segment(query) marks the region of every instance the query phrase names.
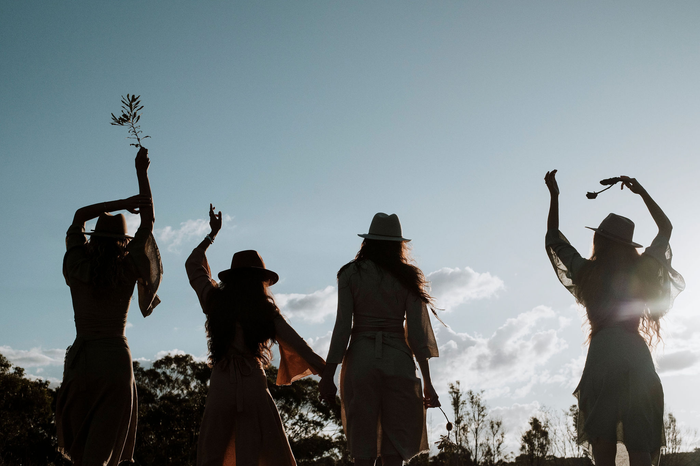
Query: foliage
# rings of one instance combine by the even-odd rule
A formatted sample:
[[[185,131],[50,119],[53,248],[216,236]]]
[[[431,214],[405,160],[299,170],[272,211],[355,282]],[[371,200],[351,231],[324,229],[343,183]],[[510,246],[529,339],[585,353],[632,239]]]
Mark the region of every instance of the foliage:
[[[25,378],[23,369],[12,365],[4,356],[0,354],[0,465],[6,466],[23,465],[27,466],[38,465],[65,465],[70,464],[58,453],[52,404],[55,405],[56,391],[49,388],[47,381],[35,381]]]
[[[141,116],[139,113],[144,107],[140,103],[140,96],[127,94],[125,99],[123,95],[121,99],[122,105],[122,114],[118,117],[115,116],[113,112],[111,115],[112,119],[111,125],[128,127],[129,139],[136,139],[137,143],[130,144],[131,146],[142,147],[141,143],[141,139],[151,138],[148,136],[139,136],[142,132],[139,125],[135,124],[140,121]]]
[[[549,434],[549,426],[547,421],[543,422],[533,415],[529,421],[530,429],[523,434],[521,438],[521,445],[520,450],[527,458],[528,464],[533,465],[541,465],[549,457],[551,449],[551,440]]]

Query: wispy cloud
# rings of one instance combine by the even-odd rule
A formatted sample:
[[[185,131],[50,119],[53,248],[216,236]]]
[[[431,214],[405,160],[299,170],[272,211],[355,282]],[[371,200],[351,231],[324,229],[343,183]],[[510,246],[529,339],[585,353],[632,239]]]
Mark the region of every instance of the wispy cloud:
[[[176,228],[169,226],[155,230],[155,235],[160,244],[165,245],[168,251],[176,253],[181,252],[179,247],[195,238],[201,240],[210,230],[209,221],[204,219],[189,219],[180,223],[180,227]],[[223,219],[223,224],[222,229],[229,228],[229,223],[234,219],[230,215],[224,214]]]
[[[431,292],[436,299],[438,306],[449,312],[459,305],[468,301],[493,297],[504,288],[504,283],[498,276],[492,276],[489,272],[479,273],[468,267],[462,269],[444,267],[427,275],[427,279],[431,282]]]
[[[11,362],[16,365],[25,368],[31,367],[52,366],[56,366],[63,365],[65,353],[65,349],[44,349],[40,347],[31,348],[30,350],[20,350],[14,349],[9,346],[0,346],[0,352]]]
[[[300,319],[307,322],[316,323],[322,323],[329,316],[335,314],[337,306],[337,294],[335,286],[328,286],[322,290],[319,290],[309,294],[299,294],[295,293],[287,294],[275,294],[275,301],[285,315],[291,319]]]

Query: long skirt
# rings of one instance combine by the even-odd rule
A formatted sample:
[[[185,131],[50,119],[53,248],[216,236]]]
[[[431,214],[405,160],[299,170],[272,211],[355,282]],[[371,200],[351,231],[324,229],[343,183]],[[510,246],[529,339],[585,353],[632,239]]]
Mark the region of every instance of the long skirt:
[[[653,465],[657,462],[660,449],[665,443],[663,420],[664,401],[663,388],[654,366],[648,346],[639,334],[619,327],[608,327],[599,331],[592,337],[582,378],[574,393],[579,401],[578,443],[587,446],[596,439],[623,443],[628,451],[647,452],[651,454]]]
[[[125,337],[94,338],[78,336],[67,352],[62,383],[57,395],[56,420],[59,450],[77,466],[116,466],[122,461],[133,461],[138,410],[136,386],[133,374],[131,354]]]
[[[413,356],[405,342],[403,334],[380,332],[365,332],[354,334],[344,358],[341,374],[341,397],[343,412],[343,422],[349,450],[354,459],[367,459],[379,456],[399,456],[405,461],[420,453],[428,451],[427,433],[421,383]]]
[[[264,371],[255,359],[238,356],[219,361],[213,369],[198,443],[197,466],[295,466],[296,462],[285,433],[279,413],[267,387],[267,379]]]

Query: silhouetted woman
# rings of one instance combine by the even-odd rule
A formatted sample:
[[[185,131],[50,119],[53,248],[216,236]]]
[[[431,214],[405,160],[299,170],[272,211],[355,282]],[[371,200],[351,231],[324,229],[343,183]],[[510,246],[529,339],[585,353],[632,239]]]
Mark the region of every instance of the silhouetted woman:
[[[590,327],[589,350],[581,380],[574,394],[579,400],[578,442],[590,446],[597,466],[611,466],[615,464],[616,442],[624,443],[632,466],[648,466],[657,460],[660,448],[664,445],[663,416],[664,403],[663,390],[648,348],[660,335],[660,318],[671,308],[674,298],[684,287],[684,280],[671,266],[671,250],[669,244],[672,226],[668,218],[639,183],[633,178],[621,177],[624,185],[643,199],[659,230],[651,245],[641,255],[635,250],[643,246],[633,241],[634,222],[616,214],[608,215],[595,230],[591,259],[583,259],[559,231],[558,202],[559,191],[554,170],[544,177],[551,199],[546,238],[546,249],[560,281],[585,308]]]
[[[338,309],[326,366],[320,385],[321,395],[329,402],[335,402],[336,387],[333,380],[338,364],[343,364],[340,380],[344,427],[350,452],[357,466],[373,465],[377,457],[381,456],[384,465],[397,465],[428,449],[424,408],[441,406],[431,381],[428,360],[439,355],[428,312],[428,305],[432,300],[425,290],[427,283],[421,270],[411,264],[406,240],[403,236],[398,216],[379,213],[374,216],[368,234],[360,234],[364,239],[355,259],[341,268],[338,274]],[[424,381],[423,391],[417,375],[414,355],[418,362]]]
[[[278,274],[266,268],[257,251],[241,251],[234,254],[230,268],[219,273],[220,285],[212,279],[205,252],[221,229],[221,211],[217,215],[210,204],[210,233],[193,251],[185,263],[191,286],[196,292],[203,310],[207,316],[206,327],[209,351],[209,363],[213,366],[205,410],[200,430],[197,457],[197,466],[283,466],[296,465],[279,414],[268,390],[264,368],[272,361],[271,344],[276,341],[279,345],[281,358],[276,385],[286,385],[309,374],[320,374],[324,367],[324,360],[317,355],[283,318],[268,288],[278,281]]]
[[[162,271],[160,257],[152,232],[154,221],[153,205],[147,171],[150,163],[146,149],[140,148],[135,160],[140,194],[127,199],[100,203],[78,209],[67,233],[63,273],[71,292],[77,337],[66,353],[63,379],[57,398],[56,415],[59,449],[78,466],[115,466],[122,461],[131,461],[133,456],[138,411],[136,390],[130,350],[124,333],[131,296],[137,282],[139,306],[144,316],[148,316],[160,301],[156,295]],[[127,235],[126,221],[122,214],[114,216],[107,213],[121,210],[140,214],[141,224],[133,239]],[[98,220],[94,232],[85,233],[85,222],[97,216]],[[91,235],[89,243],[84,235]]]

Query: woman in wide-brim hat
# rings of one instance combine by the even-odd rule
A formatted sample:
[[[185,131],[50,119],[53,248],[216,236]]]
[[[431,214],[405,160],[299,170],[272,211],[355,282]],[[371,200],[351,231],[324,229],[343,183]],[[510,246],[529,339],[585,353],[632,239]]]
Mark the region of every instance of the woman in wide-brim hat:
[[[380,455],[385,466],[399,465],[420,453],[428,450],[425,408],[441,406],[431,380],[428,359],[439,354],[428,311],[433,300],[426,291],[427,283],[421,270],[412,265],[407,246],[409,240],[403,237],[399,220],[395,214],[378,213],[373,218],[368,233],[358,235],[364,239],[355,259],[342,267],[338,273],[338,309],[325,369],[320,385],[321,396],[329,402],[335,402],[336,387],[334,381],[337,365],[342,363],[341,388],[342,417],[349,450],[357,466],[375,465],[375,459]],[[423,375],[423,388],[416,374],[416,359]]]
[[[198,442],[197,466],[245,465],[250,466],[292,466],[296,464],[276,406],[268,390],[264,368],[270,363],[272,357],[271,348],[273,342],[279,343],[280,359],[276,385],[287,385],[305,376],[322,373],[325,363],[294,330],[282,316],[268,288],[278,281],[278,274],[266,268],[260,255],[254,250],[241,251],[234,254],[230,268],[219,273],[220,284],[213,280],[205,253],[222,227],[221,212],[216,215],[212,205],[209,212],[211,231],[189,256],[185,264],[190,283],[197,294],[202,308],[207,317],[206,324],[210,364],[212,371],[207,399]]]
[[[632,466],[647,466],[658,461],[660,448],[665,444],[663,422],[664,403],[662,387],[648,348],[660,339],[660,318],[671,308],[674,298],[685,286],[682,276],[671,267],[671,250],[669,244],[672,226],[665,214],[636,179],[622,176],[623,185],[641,197],[658,227],[658,234],[641,255],[636,251],[641,245],[633,241],[634,223],[627,218],[614,214],[608,215],[594,231],[593,251],[589,259],[583,259],[559,230],[558,193],[555,170],[547,173],[545,180],[551,198],[546,239],[546,249],[559,280],[585,308],[590,329],[588,355],[580,382],[574,393],[579,402],[578,443],[591,448],[597,466],[614,466],[617,442],[624,443]]]
[[[125,335],[125,329],[130,300],[137,282],[139,307],[144,316],[148,316],[159,302],[156,292],[160,283],[162,268],[160,257],[152,232],[154,221],[153,205],[147,171],[150,163],[146,149],[141,148],[136,157],[136,168],[140,194],[126,199],[100,203],[78,209],[67,233],[63,273],[71,292],[77,337],[66,353],[63,379],[57,395],[56,420],[59,449],[76,464],[117,466],[121,461],[133,461],[138,409],[137,398],[130,351]],[[109,214],[120,209],[140,214],[141,224],[133,238],[128,235],[124,214],[113,215]],[[85,233],[85,221],[99,217],[94,231]]]

